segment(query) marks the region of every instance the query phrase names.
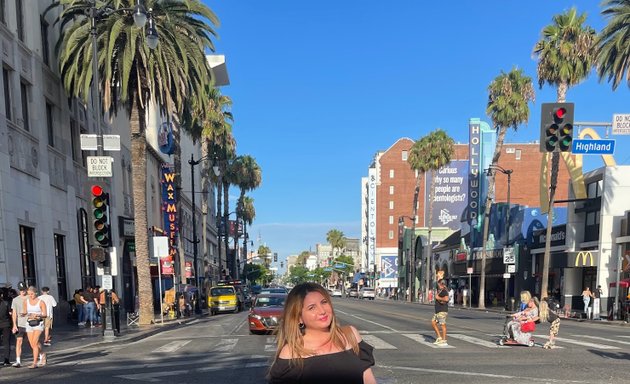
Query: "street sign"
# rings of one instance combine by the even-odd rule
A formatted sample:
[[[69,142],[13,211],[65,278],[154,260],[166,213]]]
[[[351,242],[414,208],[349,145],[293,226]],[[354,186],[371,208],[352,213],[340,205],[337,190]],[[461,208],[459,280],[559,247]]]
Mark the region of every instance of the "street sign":
[[[512,247],[505,247],[503,250],[503,263],[506,264],[513,264],[515,263],[515,259],[514,248]]]
[[[612,134],[617,135],[630,135],[630,114],[613,114],[612,130]]]
[[[343,264],[336,264],[335,263],[334,268],[338,269],[342,269],[346,266]]]
[[[106,290],[110,290],[113,289],[113,280],[112,275],[102,275],[102,285],[101,287]]]
[[[504,279],[509,279],[511,276],[511,274],[509,273],[504,273],[503,276]]]
[[[507,272],[510,273],[516,273],[516,265],[514,264],[510,264],[508,265],[507,266]]]
[[[98,139],[96,134],[81,134],[80,137],[80,146],[81,150],[97,150],[98,146]]]
[[[332,268],[328,267],[326,267],[322,269],[326,272],[331,272],[332,270]]]
[[[113,157],[107,156],[88,156],[87,161],[88,177],[112,177],[112,169]]]
[[[577,139],[573,141],[572,152],[574,154],[599,155],[610,155],[614,154],[615,144],[615,139],[602,139],[598,140],[590,139]]]
[[[473,268],[471,267],[467,267],[467,274],[472,274],[473,272]]]
[[[106,151],[119,151],[121,150],[120,139],[120,135],[114,135],[104,134],[102,135],[103,139],[103,149]]]

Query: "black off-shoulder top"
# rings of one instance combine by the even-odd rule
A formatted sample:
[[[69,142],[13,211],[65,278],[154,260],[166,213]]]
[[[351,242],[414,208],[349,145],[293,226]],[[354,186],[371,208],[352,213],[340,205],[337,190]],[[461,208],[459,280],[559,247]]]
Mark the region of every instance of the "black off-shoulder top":
[[[362,340],[359,344],[359,355],[356,355],[351,349],[330,354],[318,355],[302,359],[303,363],[302,368],[290,363],[290,359],[282,359],[278,358],[274,363],[270,370],[269,379],[269,384],[325,384],[363,384],[363,372],[375,364],[373,353],[373,347]]]

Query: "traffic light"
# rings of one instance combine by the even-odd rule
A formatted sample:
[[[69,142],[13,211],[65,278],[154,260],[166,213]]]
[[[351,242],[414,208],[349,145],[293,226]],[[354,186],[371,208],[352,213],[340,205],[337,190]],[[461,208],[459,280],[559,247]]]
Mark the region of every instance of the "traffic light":
[[[273,261],[276,262],[278,261],[278,255],[279,254],[275,253],[273,255]]]
[[[541,115],[540,152],[570,152],[572,147],[573,137],[574,111],[574,103],[542,103]]]
[[[91,189],[93,209],[93,216],[94,238],[99,245],[106,248],[111,247],[112,243],[111,240],[111,231],[109,209],[109,194],[104,192],[102,187],[98,185],[93,185]]]

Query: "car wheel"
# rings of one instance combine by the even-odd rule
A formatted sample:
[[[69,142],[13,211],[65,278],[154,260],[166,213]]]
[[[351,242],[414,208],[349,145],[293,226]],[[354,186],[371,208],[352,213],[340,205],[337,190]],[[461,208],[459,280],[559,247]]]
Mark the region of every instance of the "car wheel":
[[[259,331],[254,330],[250,329],[250,333],[253,335],[258,335],[260,334]]]

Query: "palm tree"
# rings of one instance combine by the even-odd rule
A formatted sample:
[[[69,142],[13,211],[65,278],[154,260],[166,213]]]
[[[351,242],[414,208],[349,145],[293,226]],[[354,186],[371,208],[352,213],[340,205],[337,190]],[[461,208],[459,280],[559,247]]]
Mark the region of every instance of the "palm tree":
[[[115,12],[98,21],[96,28],[98,58],[99,86],[104,109],[115,115],[122,109],[130,118],[136,258],[137,264],[140,324],[150,324],[154,318],[148,245],[146,198],[146,131],[148,105],[153,101],[162,115],[167,116],[180,112],[184,100],[197,94],[196,90],[211,81],[211,72],[205,57],[205,49],[214,50],[212,39],[215,33],[212,27],[218,25],[218,19],[208,7],[198,1],[186,0],[144,0],[145,7],[152,10],[151,16],[160,34],[160,42],[156,50],[150,50],[146,45],[143,31],[135,27],[129,12]],[[61,25],[61,36],[57,46],[60,71],[64,86],[69,95],[88,101],[93,77],[92,66],[92,44],[90,20],[84,16],[91,5],[89,0],[56,0],[50,8],[62,7],[58,21]],[[135,2],[131,0],[118,0],[112,3],[115,8],[133,8]]]
[[[242,195],[239,199],[237,206],[237,215],[243,220],[244,226],[244,237],[243,250],[247,261],[247,244],[248,240],[247,229],[247,225],[251,225],[255,219],[256,213],[254,205],[254,199],[250,197]]]
[[[421,173],[431,172],[432,179],[430,187],[429,198],[429,212],[427,244],[426,251],[427,253],[425,265],[425,277],[426,281],[424,298],[428,298],[430,283],[433,277],[432,270],[434,267],[431,261],[431,241],[433,210],[433,198],[435,190],[435,172],[450,162],[454,153],[454,141],[443,129],[437,129],[414,143],[409,153],[408,162],[413,169]],[[409,284],[410,291],[409,300],[414,296],[411,281],[415,279],[415,273],[412,273]],[[410,261],[410,271],[415,271],[415,261]],[[415,220],[414,222],[414,236],[415,234]]]
[[[538,59],[537,72],[540,89],[546,83],[557,88],[557,102],[565,102],[568,88],[576,85],[587,78],[595,62],[595,51],[596,33],[592,27],[584,25],[586,18],[586,14],[578,15],[575,7],[567,11],[553,17],[553,23],[543,29],[541,39],[535,44],[533,52]],[[548,291],[548,281],[551,233],[553,221],[553,208],[559,161],[559,152],[553,152],[551,162],[551,179],[549,191],[549,203],[545,251],[543,265],[541,291],[541,298],[546,298]],[[549,156],[547,153],[546,164]]]
[[[597,47],[597,71],[600,81],[606,77],[608,82],[613,84],[611,85],[614,91],[625,77],[630,86],[630,40],[628,37],[630,34],[630,0],[605,0],[602,5],[604,8],[601,13],[608,19],[608,23],[600,33],[596,43]]]
[[[238,156],[235,160],[233,166],[236,184],[240,189],[239,204],[245,197],[245,193],[254,189],[260,186],[262,179],[260,167],[252,156],[246,155],[242,156]],[[239,222],[239,218],[242,218],[237,204],[237,209],[236,211],[237,217],[236,221]],[[235,234],[235,245],[238,241],[238,230]],[[246,242],[244,246],[246,247]]]
[[[345,236],[343,232],[337,229],[332,229],[327,232],[326,238],[327,242],[331,245],[332,251],[332,257],[336,257],[335,252],[336,249],[340,251],[345,248],[346,244],[346,240]]]
[[[494,152],[489,169],[494,169],[498,164],[508,127],[517,130],[518,126],[528,121],[530,112],[528,103],[534,101],[535,97],[534,89],[531,78],[525,75],[521,69],[514,68],[508,73],[502,72],[490,84],[488,88],[488,100],[486,112],[491,119],[494,127],[498,134]],[[479,308],[485,308],[486,249],[489,229],[490,213],[495,190],[495,172],[490,172],[488,176],[488,188],[483,220],[484,224],[479,295]]]

